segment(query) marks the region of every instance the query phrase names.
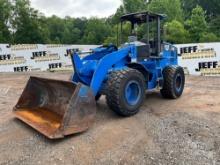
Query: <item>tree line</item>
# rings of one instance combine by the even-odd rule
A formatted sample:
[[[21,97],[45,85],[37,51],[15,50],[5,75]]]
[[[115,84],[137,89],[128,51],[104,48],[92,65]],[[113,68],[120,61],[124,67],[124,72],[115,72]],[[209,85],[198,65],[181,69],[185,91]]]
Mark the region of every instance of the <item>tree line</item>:
[[[144,0],[122,0],[122,4],[113,15],[107,18],[98,18],[94,17],[90,18],[73,18],[68,16],[64,18],[59,17],[54,15],[50,17],[47,17],[42,13],[31,7],[29,0],[0,0],[0,43],[23,44],[27,43],[30,44],[40,43],[45,44],[90,44],[117,43],[118,25],[121,16],[124,14],[141,11],[149,11],[166,14],[168,16],[163,23],[163,26],[166,32],[165,40],[172,43],[212,42],[220,41],[220,5],[219,0],[152,0],[148,3]],[[138,29],[140,37],[144,37],[144,26]],[[129,32],[129,26],[125,25],[123,32],[126,36]]]

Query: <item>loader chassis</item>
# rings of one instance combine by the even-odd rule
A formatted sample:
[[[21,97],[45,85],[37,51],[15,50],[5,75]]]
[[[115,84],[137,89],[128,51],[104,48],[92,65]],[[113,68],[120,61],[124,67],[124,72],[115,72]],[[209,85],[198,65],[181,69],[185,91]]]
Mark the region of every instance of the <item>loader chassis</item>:
[[[105,95],[107,104],[113,111],[122,116],[131,116],[136,114],[144,102],[145,98],[145,91],[159,88],[162,96],[166,98],[176,99],[181,96],[184,88],[185,80],[183,69],[178,65],[177,56],[177,48],[172,45],[161,40],[161,35],[160,22],[164,19],[164,15],[155,14],[148,12],[142,12],[125,15],[121,17],[121,25],[128,20],[131,24],[132,34],[129,38],[128,42],[124,44],[119,48],[112,44],[93,49],[91,54],[81,59],[78,52],[73,52],[71,57],[74,69],[74,72],[69,81],[62,81],[37,78],[31,78],[28,83],[22,95],[14,109],[16,116],[51,139],[63,137],[67,135],[84,131],[93,123],[96,109],[95,102],[103,95]],[[147,33],[145,39],[138,41],[134,33],[134,26],[146,23]],[[149,34],[150,24],[156,21],[156,36],[151,39],[152,35]],[[47,118],[48,112],[59,119],[56,123],[55,127],[50,124],[54,122]],[[23,116],[28,113],[37,118],[46,120],[38,123],[30,117]]]

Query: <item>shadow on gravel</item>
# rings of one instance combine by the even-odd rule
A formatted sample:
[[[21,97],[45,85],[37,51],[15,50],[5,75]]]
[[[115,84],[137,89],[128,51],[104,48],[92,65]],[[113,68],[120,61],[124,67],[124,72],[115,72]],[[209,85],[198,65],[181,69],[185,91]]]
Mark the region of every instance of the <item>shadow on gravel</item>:
[[[145,95],[146,97],[145,101],[147,101],[149,99],[158,99],[159,102],[160,100],[164,99],[160,94],[160,92],[158,91],[148,91],[148,93],[147,91]]]

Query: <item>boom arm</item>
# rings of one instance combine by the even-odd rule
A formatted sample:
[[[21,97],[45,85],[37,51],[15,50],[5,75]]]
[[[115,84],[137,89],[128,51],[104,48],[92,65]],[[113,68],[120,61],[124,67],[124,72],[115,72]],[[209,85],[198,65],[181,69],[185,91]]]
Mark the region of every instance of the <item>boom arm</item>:
[[[127,47],[106,55],[98,61],[96,62],[94,62],[94,60],[92,65],[89,61],[84,61],[79,58],[78,54],[74,53],[72,56],[72,60],[75,72],[74,75],[73,81],[76,82],[80,82],[86,85],[90,86],[95,96],[100,90],[103,82],[107,76],[108,71],[114,68],[114,66],[117,66],[122,64],[122,66],[126,66],[123,64],[127,62],[126,61],[125,58],[128,56],[130,51],[131,51],[131,47]],[[93,70],[93,74],[90,76],[86,76],[87,73],[84,72],[88,72],[89,69]]]

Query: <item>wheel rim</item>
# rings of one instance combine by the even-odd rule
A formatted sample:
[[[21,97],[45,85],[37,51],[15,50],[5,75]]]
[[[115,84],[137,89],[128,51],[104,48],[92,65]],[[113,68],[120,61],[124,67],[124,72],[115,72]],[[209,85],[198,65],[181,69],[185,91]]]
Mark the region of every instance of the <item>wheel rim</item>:
[[[141,88],[138,82],[133,80],[134,81],[130,81],[126,86],[125,91],[125,97],[128,104],[133,106],[137,104],[138,103],[141,96]]]
[[[175,84],[177,91],[181,91],[182,87],[182,76],[179,74],[177,74],[175,82]]]

